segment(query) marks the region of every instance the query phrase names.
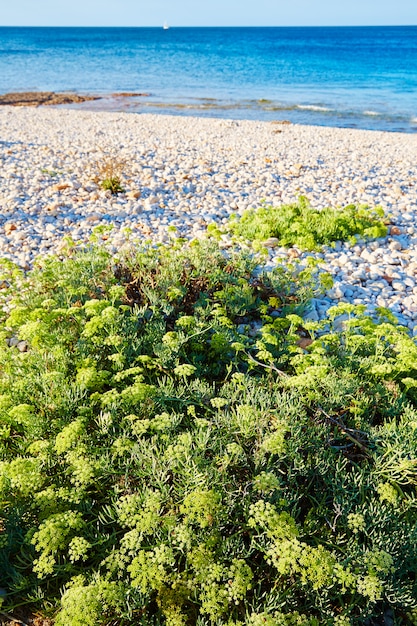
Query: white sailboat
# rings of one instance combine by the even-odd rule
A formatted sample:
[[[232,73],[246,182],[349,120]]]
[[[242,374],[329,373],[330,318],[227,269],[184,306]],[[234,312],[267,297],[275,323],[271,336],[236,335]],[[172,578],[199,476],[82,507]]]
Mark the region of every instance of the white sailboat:
[[[169,28],[169,26],[167,22],[165,21],[164,20],[163,28],[164,30],[168,30]]]

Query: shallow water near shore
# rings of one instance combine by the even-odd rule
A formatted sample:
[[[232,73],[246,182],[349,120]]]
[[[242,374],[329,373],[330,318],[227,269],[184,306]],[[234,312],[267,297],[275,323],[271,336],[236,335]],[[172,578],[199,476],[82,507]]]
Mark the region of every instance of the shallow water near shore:
[[[193,115],[225,118],[266,120],[285,119],[297,123],[417,133],[417,27],[241,28],[59,28],[0,28],[0,93],[15,91],[73,91],[104,96],[101,100],[72,106],[96,110],[102,110]],[[117,97],[114,93],[138,91],[150,95]]]

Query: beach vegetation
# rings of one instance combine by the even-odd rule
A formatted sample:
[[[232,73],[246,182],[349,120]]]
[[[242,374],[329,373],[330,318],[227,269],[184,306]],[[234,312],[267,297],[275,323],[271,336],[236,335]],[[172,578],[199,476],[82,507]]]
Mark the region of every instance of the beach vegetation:
[[[120,178],[116,177],[109,177],[111,178],[106,178],[102,180],[100,184],[101,184],[102,189],[107,190],[105,191],[109,190],[112,194],[116,194],[124,192],[124,190],[122,186],[121,187],[121,182]]]
[[[96,183],[98,183],[102,189],[109,191],[113,195],[124,192],[122,181],[125,176],[126,166],[126,160],[112,154],[108,154],[95,164],[93,169],[95,170],[93,177]]]
[[[0,292],[0,527],[1,610],[10,615],[25,608],[51,617],[56,626],[208,626],[357,625],[382,624],[386,615],[397,625],[417,625],[417,345],[386,308],[378,310],[378,319],[370,319],[363,307],[344,303],[332,308],[323,322],[306,322],[301,315],[307,299],[322,289],[316,267],[303,274],[291,266],[263,273],[258,259],[238,251],[222,251],[215,241],[201,241],[189,246],[175,239],[170,246],[142,246],[116,259],[100,246],[69,252],[67,259],[44,258],[26,275],[6,261],[1,273],[8,286]],[[26,350],[18,350],[16,340],[25,342]]]
[[[60,172],[46,168],[42,168],[40,169],[41,173],[43,173],[48,175],[52,178],[54,178],[60,175]]]
[[[348,241],[355,242],[358,237],[365,239],[372,239],[386,236],[388,231],[384,218],[384,211],[380,206],[372,209],[365,205],[349,205],[343,208],[326,207],[322,209],[313,209],[305,197],[300,197],[298,202],[275,207],[264,204],[259,209],[250,209],[246,211],[239,217],[233,214],[225,230],[242,239],[258,243],[271,238],[276,238],[280,246],[296,246],[303,250],[318,250],[323,246],[330,246],[337,241]]]

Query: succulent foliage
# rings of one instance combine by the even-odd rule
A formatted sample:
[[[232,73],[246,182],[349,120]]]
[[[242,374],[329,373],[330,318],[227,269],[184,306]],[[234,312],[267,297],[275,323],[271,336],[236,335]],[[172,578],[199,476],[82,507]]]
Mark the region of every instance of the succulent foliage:
[[[251,258],[237,253],[224,254],[213,242],[192,246],[144,247],[116,261],[101,248],[88,249],[61,260],[47,258],[25,276],[10,266],[3,268],[11,287],[1,290],[4,311],[0,327],[0,568],[5,591],[2,610],[10,612],[23,603],[54,616],[56,626],[144,625],[163,626],[248,626],[380,624],[388,613],[396,624],[417,624],[417,346],[387,311],[381,309],[379,323],[368,318],[361,307],[340,304],[323,323],[303,323],[299,307],[321,287],[314,269],[307,275],[292,268],[261,274]],[[335,331],[340,314],[345,316],[343,331]],[[26,343],[27,350],[19,349],[12,337]]]
[[[367,239],[383,237],[387,234],[387,228],[384,222],[384,211],[379,207],[372,209],[365,205],[359,206],[352,204],[342,208],[326,207],[322,209],[312,208],[305,197],[300,197],[297,203],[275,207],[264,205],[257,209],[248,209],[239,219],[235,216],[229,221],[228,228],[235,235],[246,240],[261,242],[271,238],[276,238],[281,246],[296,246],[304,250],[317,250],[324,245],[328,246],[339,240],[355,240],[355,236]]]

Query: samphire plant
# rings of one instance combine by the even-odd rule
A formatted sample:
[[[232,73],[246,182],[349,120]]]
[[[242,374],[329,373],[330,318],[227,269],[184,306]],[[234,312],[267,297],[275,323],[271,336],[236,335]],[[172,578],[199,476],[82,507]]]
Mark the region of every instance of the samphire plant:
[[[387,228],[384,222],[384,211],[379,207],[371,209],[367,206],[349,205],[343,208],[337,208],[327,207],[319,210],[311,207],[306,197],[300,197],[297,203],[275,207],[264,205],[257,209],[249,209],[238,219],[234,214],[226,228],[233,234],[246,240],[261,242],[272,237],[278,239],[281,246],[296,246],[304,250],[317,250],[324,245],[330,245],[336,241],[355,240],[355,236],[366,238],[375,238],[387,236]]]
[[[255,272],[253,260],[240,254],[223,254],[213,242],[190,246],[144,248],[116,261],[97,247],[62,261],[47,259],[25,277],[10,266],[3,271],[12,287],[1,292],[5,299],[0,331],[0,560],[3,612],[12,613],[23,605],[53,617],[56,626],[145,625],[189,626],[376,625],[389,618],[396,625],[417,624],[417,499],[417,346],[386,311],[381,310],[379,324],[369,319],[360,307],[341,305],[322,323],[304,323],[297,310],[310,289],[319,289],[314,272],[308,276],[297,271]],[[333,330],[333,322],[341,314],[348,316],[343,332]],[[11,338],[26,342],[27,350],[22,352]]]

